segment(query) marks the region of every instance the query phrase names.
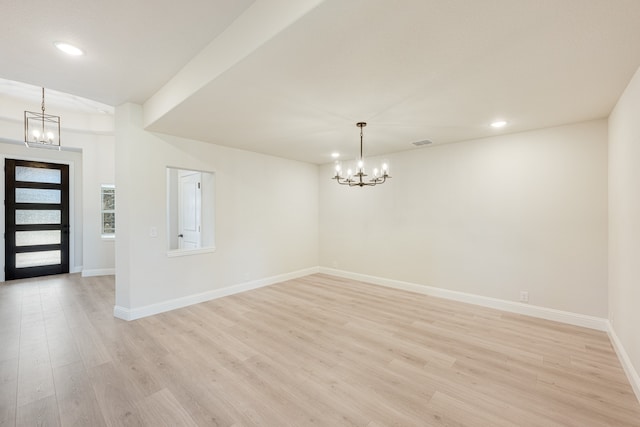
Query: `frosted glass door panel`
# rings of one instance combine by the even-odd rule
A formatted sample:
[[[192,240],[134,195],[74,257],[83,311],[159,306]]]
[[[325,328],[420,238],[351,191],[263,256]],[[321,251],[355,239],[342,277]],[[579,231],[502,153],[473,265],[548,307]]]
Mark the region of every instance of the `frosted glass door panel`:
[[[39,224],[61,224],[61,210],[15,210],[16,221],[16,225]]]
[[[21,166],[15,166],[15,180],[17,181],[61,184],[61,171],[58,169],[37,168]]]
[[[53,251],[32,252],[18,253],[16,255],[16,268],[22,268],[61,264],[61,250],[55,250]]]
[[[44,230],[42,231],[20,231],[16,232],[16,246],[20,247],[25,246],[42,245],[57,244],[61,243],[61,230]]]
[[[5,227],[4,252],[5,280],[10,280],[49,275],[69,273],[70,245],[69,178],[69,165],[38,161],[4,158],[5,212]]]
[[[16,188],[15,199],[16,203],[36,203],[55,204],[59,204],[61,199],[61,191],[59,190],[27,188]]]

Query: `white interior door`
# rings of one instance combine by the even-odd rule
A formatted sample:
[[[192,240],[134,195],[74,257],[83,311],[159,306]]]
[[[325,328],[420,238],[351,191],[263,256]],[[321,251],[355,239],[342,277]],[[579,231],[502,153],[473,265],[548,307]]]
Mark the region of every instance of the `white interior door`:
[[[179,222],[178,226],[179,230],[178,240],[180,249],[195,249],[201,247],[201,173],[189,173],[179,177],[178,197],[179,205]]]

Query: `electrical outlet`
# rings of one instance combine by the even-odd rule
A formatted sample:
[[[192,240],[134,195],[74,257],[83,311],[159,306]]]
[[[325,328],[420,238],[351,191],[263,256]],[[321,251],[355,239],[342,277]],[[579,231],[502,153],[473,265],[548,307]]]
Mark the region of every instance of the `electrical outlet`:
[[[529,300],[529,295],[528,291],[521,291],[520,294],[520,301],[523,302],[528,302]]]
[[[158,235],[157,227],[152,227],[154,226],[150,227],[150,232],[149,234],[151,238],[156,238]]]

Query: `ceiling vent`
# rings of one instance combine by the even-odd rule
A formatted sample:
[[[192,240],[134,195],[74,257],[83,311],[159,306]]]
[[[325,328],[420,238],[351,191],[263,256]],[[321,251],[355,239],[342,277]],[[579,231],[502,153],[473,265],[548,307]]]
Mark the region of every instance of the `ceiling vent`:
[[[433,141],[429,140],[422,140],[424,141],[413,142],[412,144],[417,147],[428,145],[433,143]]]

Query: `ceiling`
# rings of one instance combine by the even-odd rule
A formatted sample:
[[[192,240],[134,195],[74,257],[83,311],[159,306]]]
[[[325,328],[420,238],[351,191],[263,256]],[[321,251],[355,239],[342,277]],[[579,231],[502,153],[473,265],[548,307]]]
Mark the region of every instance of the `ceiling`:
[[[54,109],[57,115],[63,112],[68,112],[84,114],[105,114],[112,115],[115,107],[82,97],[63,92],[56,91],[51,89],[45,89],[45,108],[49,110]],[[25,110],[34,111],[40,111],[42,99],[42,88],[38,86],[0,78],[0,93],[6,101],[11,101],[9,108],[13,108],[17,105],[23,105]],[[22,118],[23,111],[17,110],[12,112],[13,116]],[[2,115],[2,109],[0,109],[0,118]]]
[[[329,162],[332,151],[339,151],[343,158],[353,158],[358,148],[358,121],[369,122],[364,130],[365,154],[378,155],[417,148],[410,143],[427,139],[439,144],[607,117],[640,63],[640,3],[636,0],[305,0],[123,1],[95,2],[60,0],[53,6],[44,1],[11,2],[1,10],[10,27],[0,34],[0,77],[40,85],[114,106],[126,102],[145,104],[145,123],[150,130],[318,164]],[[56,39],[73,42],[87,51],[86,57],[66,58],[51,46]],[[488,125],[498,118],[509,122],[499,131]]]
[[[0,7],[4,29],[0,32],[0,77],[57,90],[114,106],[127,102],[143,103],[175,74],[195,55],[243,12],[254,0],[187,0],[179,2],[174,0],[118,0],[98,1],[76,0],[5,0]],[[84,50],[87,55],[80,57],[68,57],[53,47],[55,41],[69,42]]]

